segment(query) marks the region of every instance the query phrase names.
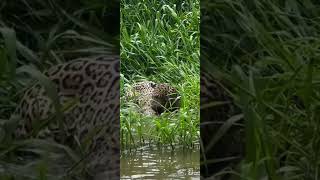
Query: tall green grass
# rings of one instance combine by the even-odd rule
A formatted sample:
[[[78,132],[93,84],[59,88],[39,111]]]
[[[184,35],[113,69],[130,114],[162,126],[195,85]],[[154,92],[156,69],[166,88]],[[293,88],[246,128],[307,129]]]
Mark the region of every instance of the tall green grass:
[[[29,138],[23,140],[19,140],[12,136],[18,121],[17,117],[12,116],[23,94],[24,90],[36,82],[38,82],[46,88],[51,98],[56,99],[56,93],[52,87],[50,82],[41,72],[53,65],[84,56],[103,54],[116,54],[119,50],[119,2],[115,1],[102,2],[100,1],[89,1],[85,0],[77,1],[72,0],[68,1],[37,0],[33,1],[15,0],[5,0],[0,2],[0,179],[66,179],[76,176],[79,178],[84,177],[85,173],[84,165],[82,162],[83,155],[79,152],[64,145],[57,143],[48,143],[47,141],[35,138],[32,133]],[[34,133],[46,127],[39,124],[34,124],[41,129],[33,129]],[[57,104],[56,109],[63,111],[64,107]],[[59,116],[60,113],[54,114]]]
[[[200,33],[199,31],[200,9],[198,0],[172,1],[145,1],[123,0],[121,3],[121,38],[120,42],[121,48],[121,72],[122,76],[121,93],[123,99],[126,87],[131,85],[138,81],[149,80],[159,83],[168,83],[177,88],[182,97],[181,109],[179,113],[166,113],[158,117],[145,117],[135,111],[134,105],[122,99],[121,104],[121,136],[122,148],[137,147],[147,143],[158,144],[171,144],[173,148],[175,144],[181,144],[185,146],[191,146],[198,141],[199,135],[199,100],[200,87],[199,82],[200,62],[199,58],[200,50]]]
[[[319,86],[320,75],[319,46],[320,35],[319,26],[319,3],[315,1],[287,1],[283,2],[270,0],[272,1],[202,1],[201,45],[202,51],[202,61],[208,71],[218,69],[223,72],[222,77],[234,86],[232,90],[236,102],[243,112],[245,121],[246,141],[246,156],[241,166],[241,171],[236,173],[238,179],[246,179],[250,180],[267,179],[277,180],[288,179],[320,179],[319,171],[320,165],[319,152],[320,138],[320,123],[318,114],[320,101]]]

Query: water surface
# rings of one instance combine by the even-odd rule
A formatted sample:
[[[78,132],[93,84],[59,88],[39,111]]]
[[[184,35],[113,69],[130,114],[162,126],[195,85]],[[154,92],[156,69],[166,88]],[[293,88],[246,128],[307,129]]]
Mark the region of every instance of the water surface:
[[[185,149],[180,147],[176,147],[173,151],[171,148],[160,148],[162,149],[147,146],[138,150],[133,150],[130,152],[126,151],[122,152],[121,161],[121,179],[196,179],[200,179],[200,173],[199,162],[200,156],[199,151],[199,147],[192,149]]]

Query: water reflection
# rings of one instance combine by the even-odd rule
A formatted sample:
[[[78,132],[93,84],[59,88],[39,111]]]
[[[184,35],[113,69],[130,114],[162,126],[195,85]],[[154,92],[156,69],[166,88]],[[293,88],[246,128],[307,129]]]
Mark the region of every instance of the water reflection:
[[[199,152],[199,147],[192,149],[175,148],[174,150],[167,148],[157,149],[159,148],[151,148],[150,146],[129,152],[123,152],[121,158],[121,179],[200,179],[200,174],[199,161],[200,157]]]

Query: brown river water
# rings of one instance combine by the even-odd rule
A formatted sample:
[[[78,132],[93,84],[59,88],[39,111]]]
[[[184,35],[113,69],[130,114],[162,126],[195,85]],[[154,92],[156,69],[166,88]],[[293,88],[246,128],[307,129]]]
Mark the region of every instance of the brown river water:
[[[193,149],[186,149],[177,147],[173,150],[170,148],[161,148],[161,149],[154,147],[147,146],[136,150],[126,151],[122,152],[121,161],[121,179],[189,179],[196,180],[200,179],[200,162],[199,164],[200,156],[200,150],[197,146]]]

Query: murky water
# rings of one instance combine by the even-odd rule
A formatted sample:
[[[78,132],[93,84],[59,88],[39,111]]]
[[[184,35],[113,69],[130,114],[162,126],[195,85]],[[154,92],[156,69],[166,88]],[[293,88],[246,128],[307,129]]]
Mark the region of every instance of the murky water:
[[[174,150],[168,149],[170,148],[160,150],[157,148],[146,147],[139,150],[135,150],[130,153],[128,152],[123,152],[121,158],[121,179],[196,179],[200,179],[200,175],[199,160],[200,159],[199,148],[192,149],[175,148]]]

